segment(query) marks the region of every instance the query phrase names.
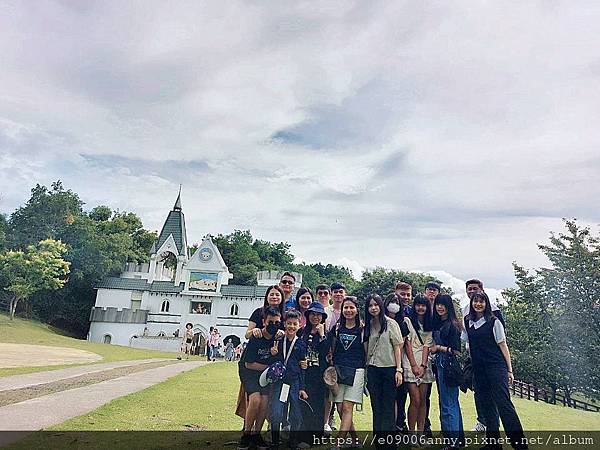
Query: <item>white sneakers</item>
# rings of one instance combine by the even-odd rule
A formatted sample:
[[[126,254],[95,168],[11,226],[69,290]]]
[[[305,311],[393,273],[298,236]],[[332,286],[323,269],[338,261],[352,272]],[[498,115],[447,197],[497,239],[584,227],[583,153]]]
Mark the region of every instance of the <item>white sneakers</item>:
[[[471,430],[471,431],[478,432],[485,432],[486,430],[486,426],[480,422],[478,420],[476,423]]]

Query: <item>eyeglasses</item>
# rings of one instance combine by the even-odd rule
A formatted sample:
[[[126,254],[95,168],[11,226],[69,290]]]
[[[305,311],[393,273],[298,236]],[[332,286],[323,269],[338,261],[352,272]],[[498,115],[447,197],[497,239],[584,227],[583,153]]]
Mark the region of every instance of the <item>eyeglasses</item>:
[[[295,284],[294,283],[294,281],[288,280],[282,280],[281,279],[280,284],[291,285]]]
[[[329,291],[318,291],[317,294],[319,296],[329,295]]]

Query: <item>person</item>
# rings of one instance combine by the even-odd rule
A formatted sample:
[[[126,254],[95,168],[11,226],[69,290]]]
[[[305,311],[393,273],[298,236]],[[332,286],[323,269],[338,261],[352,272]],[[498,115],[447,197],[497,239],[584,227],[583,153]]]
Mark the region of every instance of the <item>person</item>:
[[[328,286],[324,284],[320,284],[315,287],[316,296],[318,301],[321,303],[324,308],[328,308],[330,305],[331,297],[330,293],[329,286]]]
[[[482,410],[481,401],[480,396],[477,391],[474,391],[474,398],[477,416],[475,425],[472,427],[471,431],[480,432],[485,432],[486,428]],[[479,292],[484,290],[484,286],[482,281],[478,279],[471,279],[466,281],[465,286],[466,295],[470,300],[474,293]],[[492,312],[500,321],[505,328],[506,325],[502,312],[498,306],[492,301],[490,301]],[[469,314],[470,302],[463,308],[463,317],[465,317]],[[499,419],[497,412],[495,414],[495,420]]]
[[[235,349],[235,360],[238,361],[239,361],[240,357],[241,357],[242,347],[243,346],[241,342]]]
[[[265,312],[269,307],[275,307],[280,310],[280,315],[283,316],[284,309],[283,308],[283,303],[284,293],[280,286],[272,285],[266,289],[263,306],[254,310],[249,319],[245,337],[248,340],[251,336],[260,337],[262,331]],[[277,338],[281,337],[283,335],[283,331],[278,331]]]
[[[433,344],[432,335],[430,304],[427,297],[419,295],[414,298],[411,314],[404,319],[409,330],[406,345],[411,346],[411,351],[405,351],[403,355],[403,361],[404,379],[407,384],[410,400],[408,411],[408,426],[410,431],[417,431],[421,433],[424,432],[426,412],[426,398],[427,392],[433,380],[433,375],[428,357],[429,349]]]
[[[285,311],[292,309],[297,309],[297,305],[296,300],[293,295],[293,292],[296,280],[295,276],[290,272],[285,271],[281,276],[279,286],[282,290],[284,294],[283,301]]]
[[[328,317],[326,324],[327,331],[329,331],[335,327],[341,315],[341,305],[343,301],[346,296],[346,289],[344,285],[338,282],[331,283],[332,304],[328,307],[325,307],[325,312],[327,313]]]
[[[366,353],[367,375],[367,387],[370,397],[372,412],[373,431],[377,448],[395,448],[392,434],[395,429],[394,410],[395,396],[391,395],[402,383],[402,350],[404,342],[398,323],[394,320],[386,316],[384,303],[378,294],[370,294],[366,300],[365,309],[365,322],[363,339]],[[379,438],[383,438],[384,445],[379,444]]]
[[[193,329],[192,331],[193,325],[192,323],[186,323],[186,330],[183,335],[180,353],[177,359],[181,360],[184,353],[185,353],[187,361],[191,352],[191,348],[194,336]]]
[[[490,443],[487,448],[494,449],[502,449],[497,440],[500,438],[498,415],[513,448],[518,449],[526,449],[527,445],[525,440],[522,426],[514,406],[510,398],[509,385],[514,380],[511,359],[504,329],[500,321],[492,312],[491,303],[487,294],[483,291],[477,291],[471,295],[469,313],[464,319],[464,326],[463,339],[467,341],[472,363],[475,391],[479,391],[483,413],[486,425],[486,437]]]
[[[434,301],[437,296],[441,290],[441,286],[436,282],[428,282],[425,287],[424,293],[429,302],[429,309],[431,316],[431,320],[433,319],[434,307]],[[428,384],[428,389],[426,395],[425,405],[426,410],[424,430],[427,437],[432,437],[431,424],[429,417],[430,408],[431,394],[432,384]],[[433,366],[433,371],[435,371],[435,366]]]
[[[307,367],[305,377],[306,391],[308,395],[308,404],[301,404],[303,428],[304,432],[301,441],[312,444],[315,437],[322,437],[324,430],[323,426],[325,418],[325,401],[328,390],[323,379],[323,374],[327,364],[326,358],[328,349],[325,325],[327,315],[323,306],[320,302],[313,302],[305,312],[306,320],[306,325],[302,334],[302,338],[305,342]]]
[[[210,360],[214,362],[216,361],[216,359],[217,351],[220,346],[220,339],[221,335],[216,327],[215,327],[212,332],[209,338],[210,354]]]
[[[330,290],[332,294],[332,304],[325,308],[327,319],[325,325],[327,332],[330,332],[337,324],[341,315],[341,305],[346,295],[346,287],[341,283],[335,282],[330,285]],[[330,392],[327,395],[325,402],[325,417],[324,430],[326,434],[330,434],[335,427],[335,408],[333,405],[333,399]]]
[[[211,326],[206,340],[206,351],[207,361],[211,362],[211,352],[210,339],[213,333],[215,327]]]
[[[259,383],[260,374],[277,359],[270,353],[275,341],[275,336],[281,325],[281,311],[275,307],[268,307],[264,312],[264,324],[259,337],[251,336],[238,364],[239,377],[248,399],[245,411],[243,432],[239,446],[239,450],[246,450],[252,446],[256,447],[262,450],[266,450],[268,446],[260,434],[268,412],[268,406],[270,386],[262,387]]]
[[[410,313],[412,301],[412,286],[408,283],[400,281],[395,285],[395,294],[401,299],[401,303],[403,310],[404,316],[408,316]]]
[[[233,343],[231,338],[229,338],[227,343],[225,347],[225,360],[228,361],[233,361],[234,357],[234,349],[235,347]]]
[[[306,318],[305,313],[313,302],[314,300],[313,294],[309,288],[303,287],[298,290],[296,297],[297,310],[300,314],[300,333],[301,333],[306,324]]]
[[[460,338],[462,327],[456,315],[453,301],[451,296],[446,294],[438,294],[434,303],[434,317],[433,324],[434,344],[429,351],[435,355],[434,361],[436,366],[435,374],[439,399],[440,421],[442,431],[445,437],[453,440],[457,444],[444,447],[448,450],[464,446],[464,436],[462,416],[459,401],[459,386],[449,386],[446,380],[447,375],[446,368],[449,360],[459,354],[461,349],[461,342]]]
[[[365,380],[365,354],[362,339],[362,329],[357,299],[352,296],[346,296],[341,305],[342,314],[337,325],[330,331],[328,339],[331,345],[332,362],[338,373],[338,388],[333,399],[341,418],[338,436],[338,441],[345,439],[349,432],[354,440],[358,438],[353,421],[353,413],[354,405],[358,404],[362,405]]]
[[[271,352],[274,357],[283,363],[286,369],[283,379],[273,384],[271,398],[271,449],[277,449],[280,442],[281,426],[283,422],[290,422],[289,448],[296,448],[298,443],[298,433],[302,426],[302,416],[300,408],[300,401],[308,398],[305,383],[305,369],[301,369],[300,362],[306,360],[306,349],[305,342],[296,336],[300,328],[300,314],[297,310],[291,309],[285,313],[285,336],[275,342]]]
[[[403,340],[409,335],[409,331],[404,319],[405,317],[403,305],[403,301],[395,292],[387,296],[384,305],[386,316],[395,321],[399,326]],[[395,389],[395,418],[396,430],[407,433],[408,429],[406,422],[406,400],[408,393],[407,388],[405,383],[403,383]],[[403,351],[412,352],[411,346],[407,345],[403,347]]]

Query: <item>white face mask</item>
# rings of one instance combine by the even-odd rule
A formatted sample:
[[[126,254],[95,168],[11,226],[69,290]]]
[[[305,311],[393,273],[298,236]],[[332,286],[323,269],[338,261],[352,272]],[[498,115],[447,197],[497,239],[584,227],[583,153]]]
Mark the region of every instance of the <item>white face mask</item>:
[[[400,305],[396,303],[389,303],[387,307],[388,312],[394,314],[398,313],[400,309]]]

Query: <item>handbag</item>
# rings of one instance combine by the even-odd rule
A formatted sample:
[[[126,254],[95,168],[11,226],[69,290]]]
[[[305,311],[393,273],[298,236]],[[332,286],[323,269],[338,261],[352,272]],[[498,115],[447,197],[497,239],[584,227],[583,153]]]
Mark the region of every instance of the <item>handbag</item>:
[[[340,365],[334,365],[337,375],[337,380],[338,384],[342,384],[350,386],[354,385],[354,381],[356,373],[356,368]]]
[[[457,387],[463,384],[465,376],[464,371],[460,362],[456,356],[452,354],[444,354],[441,362],[441,366],[444,370],[444,383],[449,387]]]

